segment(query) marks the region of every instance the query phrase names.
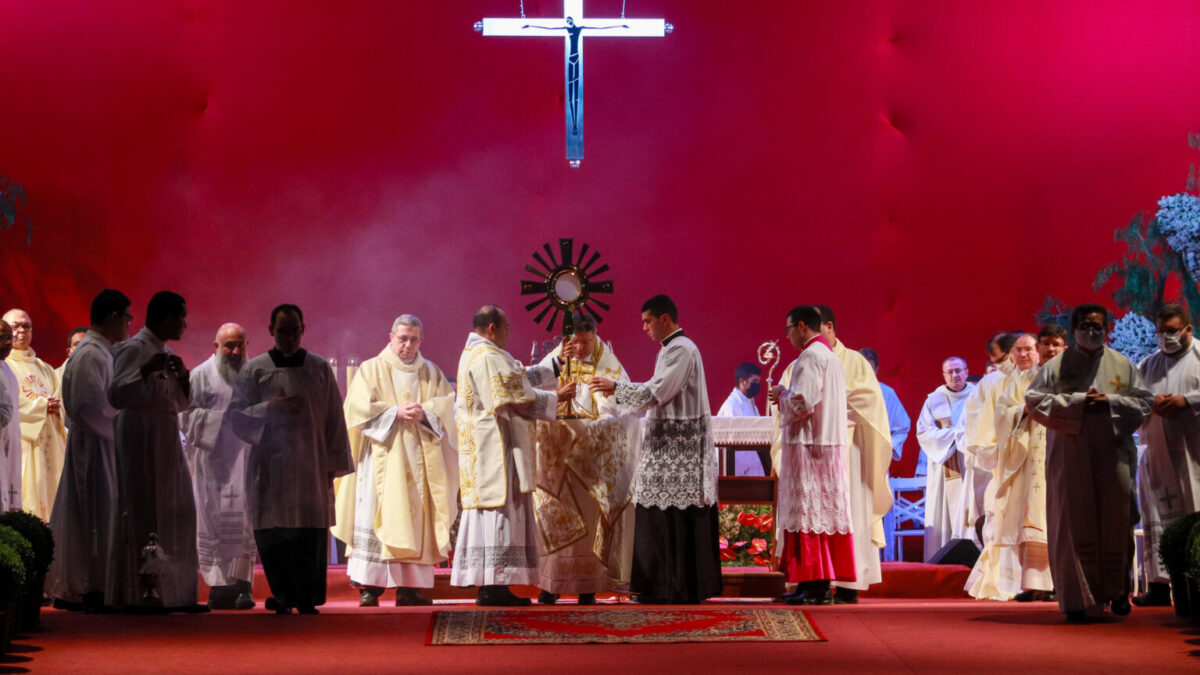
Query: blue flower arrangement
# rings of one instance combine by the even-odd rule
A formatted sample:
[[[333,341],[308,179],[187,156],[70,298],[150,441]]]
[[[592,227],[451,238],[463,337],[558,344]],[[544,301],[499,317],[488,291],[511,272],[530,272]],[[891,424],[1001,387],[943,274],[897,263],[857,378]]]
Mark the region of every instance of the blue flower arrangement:
[[[1112,331],[1109,335],[1109,346],[1123,354],[1135,364],[1139,363],[1145,358],[1157,350],[1156,325],[1143,315],[1133,312],[1128,312],[1114,322]]]
[[[1188,270],[1194,279],[1200,278],[1200,222],[1200,197],[1185,192],[1163,197],[1157,203],[1159,208],[1156,214],[1156,220],[1161,231],[1165,236],[1170,247],[1181,255]]]

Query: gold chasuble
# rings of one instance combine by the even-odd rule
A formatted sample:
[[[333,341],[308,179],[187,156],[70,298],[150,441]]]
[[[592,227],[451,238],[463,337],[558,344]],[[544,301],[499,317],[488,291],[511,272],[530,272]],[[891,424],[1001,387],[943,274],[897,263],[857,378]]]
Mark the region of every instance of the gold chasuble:
[[[528,493],[534,490],[534,431],[532,422],[518,413],[525,410],[532,417],[549,417],[553,404],[548,396],[543,403],[532,385],[544,378],[539,368],[527,374],[525,367],[507,352],[472,332],[460,360],[457,378],[456,418],[458,435],[460,490],[463,510],[492,509],[506,506],[510,490],[505,461],[506,454],[511,453],[520,493]],[[551,406],[543,411],[542,404]],[[546,380],[553,381],[552,373]]]
[[[570,371],[561,374],[563,380],[571,379],[578,383],[572,410],[579,418],[537,422],[537,456],[534,499],[536,521],[544,551],[553,557],[542,561],[543,589],[553,592],[595,593],[628,582],[627,554],[632,552],[625,542],[632,530],[628,507],[632,500],[631,486],[635,465],[629,429],[638,430],[637,422],[615,416],[613,399],[588,391],[588,385],[595,376],[618,381],[630,380],[610,348],[597,338],[595,352],[586,359],[572,360]],[[543,363],[548,363],[560,355],[561,347],[555,349]]]
[[[61,383],[54,369],[37,357],[32,349],[21,351],[13,349],[6,361],[17,379],[20,391],[20,421],[22,441],[22,508],[49,522],[63,466],[66,447],[66,433],[62,412],[52,415],[48,413],[48,396],[61,397]]]
[[[457,516],[458,477],[453,439],[454,421],[454,392],[439,368],[419,355],[407,365],[387,347],[376,357],[363,363],[348,388],[344,408],[354,466],[359,466],[364,453],[370,453],[377,504],[372,528],[381,545],[380,558],[386,561],[432,564],[445,561],[451,548],[450,529]],[[351,474],[335,479],[337,521],[331,533],[347,544],[347,556],[354,539],[357,474]],[[413,402],[423,405],[427,421],[420,423],[404,422],[395,418],[395,406]],[[432,423],[440,425],[441,439],[433,430]]]
[[[859,451],[861,482],[871,490],[873,499],[872,540],[877,549],[886,546],[881,519],[892,509],[893,497],[888,476],[893,451],[885,402],[875,374],[869,362],[857,351],[848,349],[838,339],[832,349],[843,365],[847,397],[847,408],[850,427],[850,446]]]

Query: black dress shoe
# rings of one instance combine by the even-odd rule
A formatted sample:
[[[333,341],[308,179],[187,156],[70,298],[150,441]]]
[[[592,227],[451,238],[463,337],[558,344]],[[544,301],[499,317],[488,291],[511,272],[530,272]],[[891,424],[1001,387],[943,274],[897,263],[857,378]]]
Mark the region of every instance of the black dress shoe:
[[[578,605],[593,605],[596,603],[595,594],[593,593],[584,593],[578,595]]]
[[[1031,602],[1037,600],[1036,593],[1038,592],[1031,590],[1025,590],[1015,595],[1013,599],[1017,602]]]
[[[317,607],[309,605],[303,605],[297,607],[297,612],[300,614],[315,615],[321,613]]]
[[[240,592],[235,601],[233,609],[238,610],[246,610],[253,609],[256,605],[254,598],[249,592]]]
[[[264,605],[267,610],[273,610],[277,614],[283,615],[291,613],[291,606],[273,596],[266,598]]]
[[[364,589],[360,597],[359,604],[358,602],[359,607],[378,607],[379,603],[377,594],[373,594],[368,590]]]
[[[1111,601],[1111,610],[1114,615],[1119,616],[1125,616],[1130,614],[1131,610],[1130,598],[1126,594],[1120,597]]]
[[[655,605],[666,604],[664,599],[659,598],[643,593],[638,594],[633,594],[630,596],[630,600],[635,603],[640,604]]]
[[[537,603],[543,605],[555,605],[560,597],[559,594],[553,593],[543,590],[541,590],[537,598]]]
[[[1072,623],[1085,623],[1087,619],[1085,611],[1069,611],[1065,613],[1067,622]]]
[[[418,589],[402,587],[397,589],[396,598],[395,602],[396,606],[425,606],[434,604],[432,599],[423,596]]]
[[[1140,607],[1155,606],[1171,606],[1171,598],[1170,585],[1167,583],[1155,582],[1151,582],[1146,592],[1140,595],[1134,596],[1131,600],[1133,604]]]
[[[477,593],[476,604],[480,606],[529,606],[531,603],[530,599],[516,596],[511,593],[510,589],[506,586],[496,585],[480,587]]]
[[[833,600],[833,604],[858,604],[858,590],[852,589],[837,587],[834,593]]]

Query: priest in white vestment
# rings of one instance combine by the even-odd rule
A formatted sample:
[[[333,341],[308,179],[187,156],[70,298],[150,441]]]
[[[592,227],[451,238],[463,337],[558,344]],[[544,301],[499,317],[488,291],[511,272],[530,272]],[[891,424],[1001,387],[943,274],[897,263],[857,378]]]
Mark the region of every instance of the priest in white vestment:
[[[761,369],[756,363],[744,362],[735,369],[735,386],[721,406],[715,416],[720,417],[751,417],[761,415],[754,400],[761,388]],[[718,449],[727,456],[725,473],[740,476],[767,476],[771,470],[771,455],[769,450],[759,450],[753,453],[745,451],[738,452],[723,448]],[[731,458],[733,466],[729,467]]]
[[[842,364],[846,395],[849,430],[848,442],[845,447],[854,533],[856,579],[835,581],[837,602],[853,604],[858,601],[858,592],[881,581],[880,549],[886,546],[883,520],[893,506],[893,497],[889,476],[893,452],[889,418],[882,391],[870,362],[857,351],[847,348],[837,335],[835,314],[827,305],[815,305],[821,316],[821,334]]]
[[[996,411],[997,401],[1015,367],[1010,345],[1002,359],[992,362],[996,367],[982,377],[966,400],[964,414],[963,472],[962,504],[958,509],[963,520],[961,528],[967,538],[972,539],[980,549],[987,543],[980,534],[984,526],[981,519],[985,519],[994,494],[994,488],[990,486],[997,453]],[[989,343],[988,349],[1000,337],[995,336]],[[1015,343],[1016,334],[1003,333],[1004,337],[1011,335]]]
[[[13,330],[13,349],[6,361],[18,380],[21,403],[20,416],[23,447],[22,456],[22,507],[48,522],[59,483],[66,446],[66,432],[62,410],[60,381],[54,369],[36,355],[30,345],[33,334],[33,324],[30,316],[21,309],[11,309],[3,315]]]
[[[632,501],[632,482],[639,425],[636,417],[617,417],[614,401],[588,389],[596,376],[619,382],[629,379],[610,347],[598,338],[593,318],[575,313],[571,318],[573,335],[543,359],[541,366],[559,371],[559,384],[574,388],[574,398],[559,404],[560,420],[538,422],[536,482],[534,505],[539,534],[546,549],[539,562],[539,604],[554,604],[562,594],[577,594],[579,604],[594,604],[596,593],[616,589],[627,589],[631,570],[634,520]]]
[[[108,390],[109,401],[117,411],[114,428],[118,489],[116,514],[105,593],[107,602],[117,607],[190,611],[207,610],[197,603],[198,563],[196,548],[196,515],[190,475],[181,446],[178,415],[190,405],[190,375],[180,358],[165,343],[180,339],[186,327],[186,305],[182,296],[166,290],[153,295],[147,307],[145,328],[118,346],[114,359],[112,381]]]
[[[927,562],[951,539],[968,537],[962,513],[964,422],[965,402],[976,386],[967,381],[968,369],[966,361],[960,357],[950,357],[942,363],[942,372],[945,383],[927,396],[917,422],[917,436],[922,452],[927,458],[927,472],[925,512],[924,558]]]
[[[1084,620],[1086,612],[1102,610],[1108,602],[1116,616],[1130,612],[1131,567],[1134,554],[1132,528],[1138,518],[1132,483],[1136,454],[1133,436],[1151,410],[1154,396],[1143,386],[1139,371],[1124,355],[1103,345],[1108,323],[1108,311],[1100,305],[1086,304],[1074,308],[1071,324],[1076,343],[1041,368],[1026,394],[1026,402],[1034,419],[1047,427],[1047,510],[1050,565],[1059,606],[1071,621]]]
[[[271,310],[269,329],[275,347],[248,362],[237,378],[229,411],[237,435],[251,446],[245,470],[247,508],[263,570],[272,594],[264,605],[278,614],[290,614],[293,608],[303,614],[318,614],[318,606],[325,603],[329,537],[328,528],[335,524],[333,479],[354,471],[340,393],[331,365],[322,357],[301,347],[305,321],[300,307],[284,303]]]
[[[1186,309],[1175,303],[1163,306],[1157,318],[1157,337],[1160,349],[1144,360],[1139,368],[1147,389],[1154,395],[1152,414],[1147,417],[1140,433],[1140,439],[1146,446],[1138,465],[1137,486],[1144,537],[1141,562],[1149,583],[1147,592],[1132,599],[1139,606],[1168,606],[1171,601],[1170,579],[1158,556],[1162,529],[1184,515],[1200,511],[1200,346],[1194,338],[1192,325]]]
[[[854,532],[845,448],[849,435],[845,380],[842,364],[820,332],[823,315],[813,306],[797,306],[788,313],[785,331],[791,344],[801,352],[790,368],[789,387],[776,387],[771,393],[777,401],[782,450],[778,470],[778,491],[776,552],[787,583],[797,585],[795,593],[784,595],[787,604],[833,604],[832,580],[854,583],[856,576]]]
[[[186,441],[185,450],[191,473],[197,518],[197,551],[201,577],[210,588],[208,603],[211,609],[250,609],[255,606],[252,591],[256,550],[246,507],[245,492],[245,468],[249,445],[236,435],[228,410],[232,400],[234,383],[244,364],[248,340],[244,328],[233,322],[218,328],[213,345],[214,354],[191,372],[191,406],[180,415],[180,422]]]
[[[1025,408],[1025,392],[1036,374],[1043,351],[1047,361],[1065,348],[1065,341],[1060,340],[1061,346],[1043,348],[1033,334],[1019,334],[1011,351],[1013,368],[998,388],[1000,393],[996,396],[993,427],[996,444],[993,472],[983,537],[985,544],[966,585],[969,595],[979,599],[1010,600],[1025,593],[1028,599],[1044,599],[1054,587],[1050,577],[1046,530],[1045,501],[1045,428],[1032,420]]]
[[[0,320],[0,453],[0,511],[21,510],[21,454],[20,401],[19,386],[16,377],[5,361],[13,346],[13,332],[10,325],[4,320]]]
[[[636,601],[647,603],[692,604],[720,594],[722,587],[719,554],[717,489],[718,461],[711,432],[711,416],[700,350],[678,325],[678,310],[667,295],[657,295],[642,305],[642,327],[650,338],[661,343],[652,379],[643,383],[619,382],[597,376],[589,388],[614,397],[618,414],[629,415],[646,410],[641,452],[634,480],[635,523],[633,565],[630,587]]]
[[[130,300],[120,291],[105,289],[96,296],[91,305],[91,327],[65,367],[62,383],[64,410],[70,426],[62,476],[50,522],[55,545],[55,555],[46,577],[46,593],[55,599],[56,606],[99,610],[105,603],[104,593],[108,567],[108,556],[116,509],[117,487],[114,429],[116,410],[109,402],[108,391],[113,375],[113,357],[117,344],[128,338]]]
[[[385,589],[396,588],[396,606],[433,604],[419,589],[434,587],[434,566],[446,560],[453,544],[449,535],[458,513],[458,481],[457,432],[454,420],[454,392],[439,367],[419,352],[424,338],[423,324],[417,316],[402,314],[393,321],[387,344],[379,355],[362,363],[348,387],[344,409],[356,471],[335,481],[337,521],[331,532],[347,545],[347,574],[352,585],[362,589],[359,606],[377,606]]]
[[[553,387],[556,381],[554,371],[538,366],[524,367],[504,349],[510,334],[507,314],[498,306],[486,305],[477,311],[458,366],[456,408],[462,514],[452,567],[451,584],[460,587],[478,586],[476,603],[489,606],[518,606],[531,604],[529,599],[512,595],[509,584],[538,584],[538,539],[531,495],[535,487],[534,420],[554,420],[558,399],[574,396],[574,390],[542,391],[542,387]]]

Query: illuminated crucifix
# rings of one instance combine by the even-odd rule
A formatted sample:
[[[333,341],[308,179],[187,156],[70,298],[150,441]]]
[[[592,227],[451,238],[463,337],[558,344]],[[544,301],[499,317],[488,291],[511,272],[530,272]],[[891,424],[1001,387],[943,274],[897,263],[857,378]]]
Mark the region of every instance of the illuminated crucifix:
[[[584,31],[593,36],[620,37],[661,37],[673,31],[673,26],[662,19],[625,19],[623,10],[620,18],[608,19],[583,18],[583,0],[563,0],[563,18],[535,19],[525,18],[523,8],[521,18],[487,18],[475,23],[475,30],[486,36],[563,36],[565,45],[565,99],[567,150],[567,158],[571,168],[578,168],[583,157],[583,43]]]

